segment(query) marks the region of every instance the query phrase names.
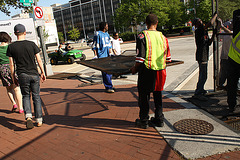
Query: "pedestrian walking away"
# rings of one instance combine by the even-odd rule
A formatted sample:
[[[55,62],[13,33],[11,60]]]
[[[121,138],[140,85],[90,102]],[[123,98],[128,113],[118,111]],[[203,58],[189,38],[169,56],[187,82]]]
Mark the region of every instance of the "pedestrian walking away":
[[[16,111],[18,108],[19,106],[19,113],[23,113],[22,99],[22,95],[19,86],[14,84],[12,79],[11,74],[9,63],[9,59],[7,55],[6,54],[8,46],[8,42],[9,44],[11,41],[11,37],[5,32],[0,32],[0,43],[1,41],[0,50],[0,78],[2,81],[3,86],[6,87],[7,93],[8,96],[12,104],[12,112]],[[16,78],[18,77],[16,76],[15,76]]]
[[[211,26],[212,26],[216,19],[217,15],[217,13],[215,13],[211,20],[204,26],[204,25],[201,19],[198,18],[194,19],[193,24],[195,27],[195,41],[197,49],[196,50],[196,61],[198,62],[199,68],[199,75],[197,85],[193,98],[195,98],[199,100],[204,101],[208,100],[208,98],[204,96],[207,92],[208,91],[204,90],[204,86],[207,79],[208,69],[209,51],[209,47],[211,44],[212,43],[215,32],[213,32],[211,39],[209,38],[207,29]]]
[[[136,61],[135,65],[131,68],[132,74],[138,73],[138,83],[137,85],[139,97],[138,98],[138,104],[140,109],[139,114],[140,119],[136,119],[136,126],[144,129],[148,128],[149,124],[149,106],[150,94],[152,91],[154,100],[155,108],[155,113],[154,117],[152,117],[150,123],[158,127],[162,127],[164,123],[163,122],[164,119],[162,101],[162,91],[165,83],[166,77],[166,62],[171,61],[171,57],[167,38],[160,32],[156,30],[158,22],[157,16],[153,14],[149,14],[146,18],[146,23],[148,30],[142,32],[138,35],[137,39],[136,52],[137,52]]]
[[[102,58],[109,57],[111,53],[112,47],[110,40],[110,37],[107,31],[108,31],[108,24],[105,22],[101,22],[99,25],[99,31],[97,31],[94,37],[93,44],[93,50],[95,57],[93,58]],[[105,73],[107,72],[102,72],[102,75],[103,83],[105,87],[105,91],[108,93],[113,93],[115,92],[113,87],[112,80],[112,75]]]
[[[30,93],[32,93],[32,98],[34,106],[35,119],[38,127],[42,126],[43,117],[42,116],[42,109],[40,95],[40,79],[43,83],[46,79],[45,73],[43,69],[43,66],[40,55],[40,50],[35,43],[27,40],[25,40],[26,32],[25,26],[21,24],[17,24],[14,28],[14,32],[17,37],[17,41],[9,45],[7,51],[7,56],[9,56],[11,75],[15,84],[20,86],[23,97],[23,104],[26,121],[26,126],[28,130],[34,127],[32,120],[32,112],[30,98]],[[38,64],[41,72],[39,75],[35,59],[36,58]],[[16,64],[16,70],[19,80],[16,79],[15,72],[15,66],[14,61]]]

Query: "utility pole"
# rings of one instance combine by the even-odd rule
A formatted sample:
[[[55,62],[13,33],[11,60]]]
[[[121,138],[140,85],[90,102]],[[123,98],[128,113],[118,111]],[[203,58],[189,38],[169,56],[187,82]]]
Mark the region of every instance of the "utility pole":
[[[39,25],[37,28],[38,35],[40,39],[41,48],[42,48],[43,57],[44,63],[43,61],[44,67],[44,68],[46,76],[48,76],[53,75],[52,67],[50,63],[49,64],[48,54],[47,56],[46,46],[44,40],[43,33],[43,29],[42,25]],[[34,0],[34,6],[37,6],[37,0]],[[33,11],[34,13],[34,10]]]
[[[218,46],[219,48],[218,40],[216,36],[217,35],[214,35],[213,40],[213,63],[214,67],[213,65],[214,72],[213,70],[214,76],[213,75],[214,83],[214,93],[216,90],[216,88],[218,84],[219,80],[219,51]],[[214,15],[214,14],[218,9],[218,5],[217,0],[215,0],[215,3],[214,0],[212,0],[212,15]],[[218,28],[216,22],[214,22],[213,26],[213,30],[216,30]]]

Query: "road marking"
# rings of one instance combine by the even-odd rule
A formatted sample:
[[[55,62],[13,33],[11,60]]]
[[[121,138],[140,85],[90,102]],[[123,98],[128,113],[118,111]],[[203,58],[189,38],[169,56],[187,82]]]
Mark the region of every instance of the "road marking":
[[[191,80],[189,79],[193,79],[191,78],[196,75],[198,73],[199,69],[198,67],[197,67],[194,72],[193,72],[181,83],[171,92],[175,94],[177,93]],[[212,59],[213,55],[212,53],[210,57],[209,56],[209,61]]]

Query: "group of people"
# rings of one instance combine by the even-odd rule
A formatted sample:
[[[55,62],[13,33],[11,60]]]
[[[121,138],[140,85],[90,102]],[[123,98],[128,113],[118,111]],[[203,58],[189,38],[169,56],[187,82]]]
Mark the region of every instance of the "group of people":
[[[221,19],[217,17],[217,13],[215,13],[209,22],[205,26],[201,19],[197,18],[192,22],[195,27],[195,40],[197,49],[196,52],[196,60],[199,65],[199,76],[196,90],[193,97],[202,101],[206,101],[209,99],[205,96],[207,92],[204,88],[205,83],[207,79],[207,68],[209,56],[209,47],[211,44],[216,33],[214,30],[212,36],[213,37],[209,38],[208,33],[208,28],[214,24],[214,22],[219,23],[221,28],[223,29],[225,33],[231,34],[233,33],[233,37],[230,35],[221,35],[220,39],[221,38],[223,42],[222,46],[220,66],[219,81],[217,89],[227,89],[227,97],[228,109],[230,113],[234,112],[237,102],[237,92],[239,83],[240,73],[240,32],[235,34],[231,31],[233,30],[233,26],[231,22],[229,23],[228,27],[224,26]],[[226,82],[227,79],[227,84],[225,87],[224,85]],[[236,10],[239,12],[240,10]]]
[[[42,126],[42,112],[40,96],[40,80],[43,82],[46,78],[41,59],[39,54],[40,50],[35,43],[27,40],[25,40],[26,30],[22,24],[19,24],[14,27],[14,32],[17,37],[17,41],[8,45],[11,41],[10,36],[4,32],[0,32],[0,39],[1,43],[0,48],[0,64],[1,78],[4,86],[6,86],[9,97],[13,105],[12,112],[18,108],[16,104],[18,101],[19,113],[23,112],[21,100],[22,99],[26,121],[26,126],[29,130],[34,127],[32,119],[32,112],[30,102],[30,93],[32,93],[35,115],[37,126]],[[145,129],[149,127],[149,123],[162,128],[164,119],[162,100],[162,90],[163,90],[166,78],[166,64],[171,61],[171,57],[168,40],[161,32],[157,31],[158,17],[154,14],[149,14],[146,19],[147,30],[142,31],[137,37],[136,48],[136,55],[135,65],[130,69],[133,75],[138,72],[138,82],[137,86],[139,95],[138,102],[140,110],[139,113],[139,119],[136,119],[136,126]],[[211,45],[213,38],[209,38],[207,30],[217,19],[217,14],[214,14],[211,20],[205,26],[199,17],[192,22],[195,27],[195,37],[197,49],[196,52],[196,59],[199,65],[199,77],[196,90],[193,97],[202,100],[208,100],[204,95],[208,92],[203,88],[207,78],[207,69],[209,54],[209,46]],[[239,78],[240,52],[240,31],[232,40],[228,52],[226,48],[223,48],[224,57],[228,53],[228,66],[231,70],[228,76],[235,76],[234,80],[228,77],[228,98],[229,110],[233,111],[236,104],[236,94],[232,91],[236,92],[236,79]],[[114,33],[114,38],[111,42],[108,32],[108,24],[102,21],[99,25],[99,31],[97,31],[94,37],[93,51],[96,58],[102,58],[111,56],[112,52],[116,55],[120,55],[121,53],[119,37],[117,33]],[[102,72],[103,83],[107,93],[115,93],[112,82],[112,75]],[[149,121],[149,107],[150,93],[153,93],[153,97],[155,106],[154,116]],[[36,57],[41,73],[39,74],[35,60]],[[224,27],[221,23],[223,29],[227,32],[231,33],[231,28],[230,30]],[[222,66],[223,67],[226,62],[221,62]],[[16,95],[16,100],[14,99],[14,95]],[[18,86],[20,86],[21,92],[20,91]]]
[[[142,32],[138,35],[137,39],[136,50],[137,54],[136,59],[136,63],[131,69],[132,74],[138,73],[138,87],[139,97],[138,101],[140,109],[139,115],[140,119],[137,119],[136,122],[137,127],[144,128],[148,128],[149,124],[149,107],[150,93],[153,92],[155,107],[155,116],[151,119],[151,123],[157,126],[162,127],[164,117],[162,109],[162,92],[166,77],[166,62],[171,60],[171,58],[168,41],[167,39],[161,32],[157,31],[158,17],[154,14],[149,14],[146,18],[146,22],[148,30]],[[105,22],[101,22],[99,25],[99,30],[96,34],[94,38],[93,49],[95,57],[102,58],[111,56],[113,48],[114,54],[119,55],[120,53],[120,46],[118,36],[114,32],[114,39],[111,45],[110,37],[108,33],[108,24]],[[111,93],[115,93],[111,79],[112,75],[102,72],[102,77],[106,92]],[[118,48],[117,46],[113,44],[117,44]]]
[[[30,98],[32,94],[32,101],[33,99],[35,118],[36,122],[36,126],[41,127],[43,122],[42,109],[40,95],[40,81],[45,81],[46,77],[40,55],[40,50],[36,44],[31,41],[25,40],[26,34],[26,30],[25,26],[21,24],[17,24],[14,28],[14,33],[17,37],[17,41],[11,43],[11,37],[5,32],[0,32],[0,43],[1,41],[0,50],[0,77],[4,86],[6,87],[8,95],[13,105],[12,111],[15,111],[19,106],[19,114],[24,112],[26,121],[26,128],[30,129],[34,127],[31,105],[31,102]],[[35,59],[36,59],[41,73],[38,72],[38,70]]]
[[[114,32],[113,35],[113,39],[110,38],[110,36],[107,31],[108,31],[108,24],[105,22],[101,22],[99,25],[99,31],[96,32],[93,41],[93,47],[92,49],[94,53],[94,59],[97,58],[102,58],[109,57],[113,55],[121,55],[121,51],[120,44],[123,41],[119,38],[118,33]],[[112,80],[112,75],[105,72],[102,72],[102,77],[104,86],[107,93],[113,93],[115,92],[115,88],[113,87]],[[121,78],[126,78],[122,76]]]

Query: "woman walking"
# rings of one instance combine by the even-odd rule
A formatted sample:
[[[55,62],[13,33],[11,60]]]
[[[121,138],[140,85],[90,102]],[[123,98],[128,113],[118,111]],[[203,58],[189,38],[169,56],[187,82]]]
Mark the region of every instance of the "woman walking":
[[[19,113],[23,113],[24,112],[22,104],[22,96],[19,85],[13,84],[13,79],[12,81],[11,74],[9,64],[9,59],[6,55],[8,44],[9,43],[11,42],[11,37],[5,32],[0,32],[0,43],[1,41],[0,48],[0,78],[2,81],[3,86],[6,87],[7,93],[11,102],[13,106],[12,108],[12,112],[16,111],[19,105]]]

